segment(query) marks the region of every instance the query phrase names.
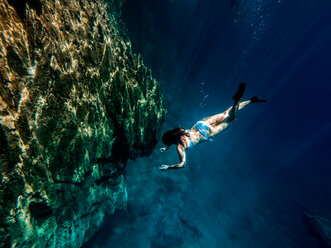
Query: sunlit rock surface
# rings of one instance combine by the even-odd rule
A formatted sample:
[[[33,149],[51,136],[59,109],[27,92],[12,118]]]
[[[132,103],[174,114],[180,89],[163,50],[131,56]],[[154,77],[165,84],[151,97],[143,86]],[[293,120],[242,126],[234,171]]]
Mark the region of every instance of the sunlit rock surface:
[[[1,0],[0,5],[0,158],[1,169],[0,204],[0,247],[79,247],[90,238],[103,221],[104,216],[112,214],[115,210],[126,206],[126,188],[123,174],[127,160],[150,154],[160,135],[159,130],[165,114],[158,85],[139,57],[132,54],[130,42],[119,31],[117,18],[120,1],[108,2],[108,8],[103,1],[70,0],[44,1],[27,1],[27,7],[25,12],[25,1],[11,1]]]

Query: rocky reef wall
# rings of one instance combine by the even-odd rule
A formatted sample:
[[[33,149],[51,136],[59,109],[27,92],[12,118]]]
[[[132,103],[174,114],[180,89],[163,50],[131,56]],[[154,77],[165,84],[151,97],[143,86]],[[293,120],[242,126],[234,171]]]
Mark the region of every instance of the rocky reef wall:
[[[119,30],[117,16],[121,1],[109,1],[107,5],[102,1],[82,0],[50,0],[12,1],[0,0],[0,172],[0,247],[79,247],[89,239],[102,222],[104,217],[111,214],[117,209],[125,207],[126,201],[126,190],[124,172],[127,160],[150,154],[160,136],[160,127],[164,119],[165,112],[158,84],[152,77],[139,56],[132,54],[130,42]]]

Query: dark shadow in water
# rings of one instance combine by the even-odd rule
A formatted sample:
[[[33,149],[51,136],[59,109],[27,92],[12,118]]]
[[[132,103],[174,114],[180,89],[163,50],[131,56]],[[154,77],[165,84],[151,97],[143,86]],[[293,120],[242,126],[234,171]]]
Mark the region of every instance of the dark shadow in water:
[[[30,8],[34,9],[39,16],[42,12],[42,5],[40,1],[38,0],[11,0],[7,2],[13,6],[20,18],[23,20],[25,16],[26,12],[26,4],[28,4]]]

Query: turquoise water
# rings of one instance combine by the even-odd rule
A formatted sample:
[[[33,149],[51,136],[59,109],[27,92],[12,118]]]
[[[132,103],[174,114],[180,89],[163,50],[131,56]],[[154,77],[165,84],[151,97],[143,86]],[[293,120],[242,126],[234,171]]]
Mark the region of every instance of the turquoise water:
[[[128,162],[127,171],[128,195],[128,209],[113,216],[85,247],[264,247],[323,247],[317,238],[311,234],[301,218],[305,210],[331,219],[331,177],[330,158],[331,122],[329,97],[331,88],[330,84],[331,2],[327,0],[315,1],[262,1],[258,0],[242,1],[212,1],[127,0],[123,8],[123,16],[134,51],[143,55],[145,61],[161,85],[169,113],[163,128],[163,132],[178,125],[189,128],[199,119],[223,111],[232,104],[232,97],[240,81],[247,81],[247,88],[244,99],[260,94],[269,100],[266,104],[252,105],[239,112],[236,121],[223,133],[211,142],[207,142],[187,151],[188,163],[184,169],[161,172],[157,169],[161,164],[177,162],[178,158],[174,147],[167,153],[160,153],[161,141],[150,157]]]

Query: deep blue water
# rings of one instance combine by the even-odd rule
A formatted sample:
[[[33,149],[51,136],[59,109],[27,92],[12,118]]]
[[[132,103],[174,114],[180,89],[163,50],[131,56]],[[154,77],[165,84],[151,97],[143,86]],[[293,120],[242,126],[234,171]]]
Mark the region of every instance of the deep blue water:
[[[127,0],[124,6],[123,17],[134,51],[142,54],[146,64],[151,68],[154,76],[161,84],[166,106],[169,112],[162,132],[179,125],[189,128],[201,118],[223,111],[232,104],[231,98],[241,80],[248,82],[244,98],[260,95],[268,99],[268,103],[251,105],[239,112],[235,123],[211,142],[207,142],[187,151],[188,163],[184,169],[161,172],[157,167],[164,163],[175,163],[178,159],[174,147],[167,153],[159,153],[160,142],[150,157],[129,162],[127,167],[128,207],[127,211],[118,211],[85,247],[244,247],[305,247],[309,248],[320,247],[320,243],[308,231],[302,220],[302,215],[305,210],[331,219],[331,104],[329,98],[331,90],[331,2],[327,0],[310,1],[276,0],[223,1],[219,0]]]

